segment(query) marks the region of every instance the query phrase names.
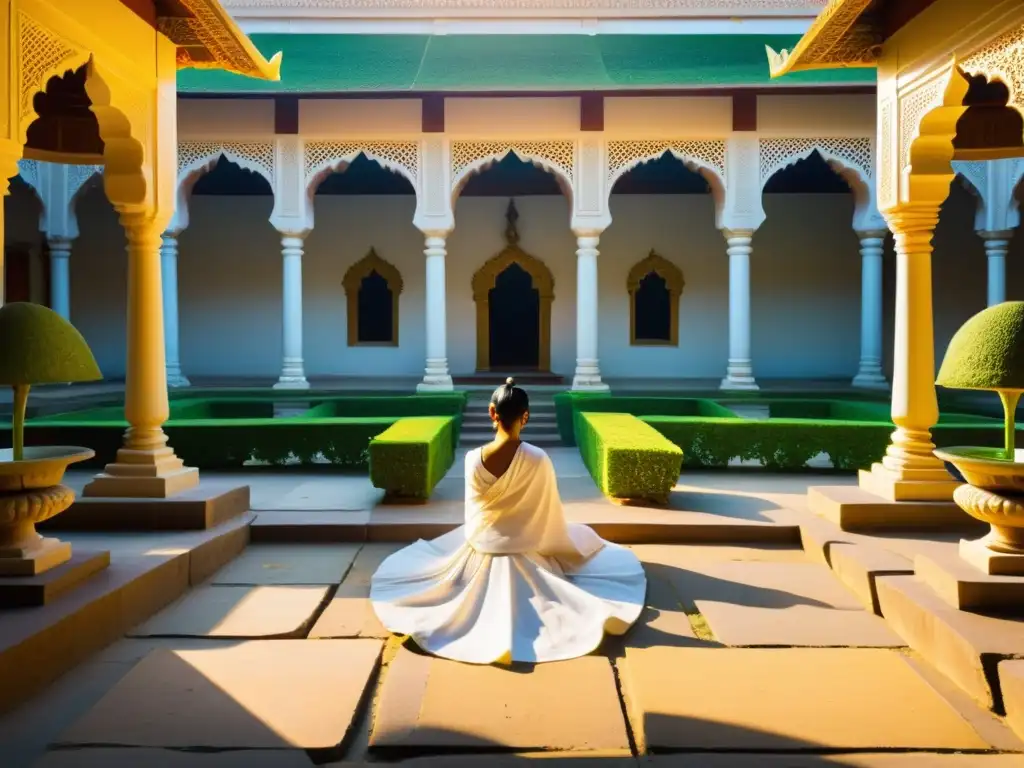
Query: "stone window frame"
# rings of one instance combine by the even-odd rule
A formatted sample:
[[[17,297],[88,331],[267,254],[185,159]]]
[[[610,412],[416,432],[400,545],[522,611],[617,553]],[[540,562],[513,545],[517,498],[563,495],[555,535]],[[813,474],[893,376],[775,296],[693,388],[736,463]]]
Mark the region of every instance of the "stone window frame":
[[[346,296],[347,308],[348,346],[374,347],[399,346],[399,299],[404,287],[400,272],[395,266],[378,255],[372,246],[366,255],[349,267],[344,276],[342,283]],[[361,341],[358,334],[359,302],[359,293],[363,280],[375,271],[384,278],[392,296],[392,338],[388,341]]]
[[[679,302],[685,286],[685,280],[681,269],[675,264],[661,256],[653,248],[646,257],[635,264],[630,270],[627,277],[627,290],[629,297],[630,345],[648,347],[655,346],[678,347],[679,319]],[[642,280],[651,273],[655,273],[665,281],[669,294],[670,317],[669,322],[669,340],[636,339],[636,295]]]

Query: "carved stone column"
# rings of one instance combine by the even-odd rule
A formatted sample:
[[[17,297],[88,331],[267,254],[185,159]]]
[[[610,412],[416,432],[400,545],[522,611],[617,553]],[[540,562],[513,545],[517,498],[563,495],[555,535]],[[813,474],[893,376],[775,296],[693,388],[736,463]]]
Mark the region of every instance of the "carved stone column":
[[[178,233],[170,231],[164,233],[162,240],[161,255],[162,285],[163,289],[167,383],[170,388],[190,387],[190,381],[181,371],[179,348],[179,308],[177,271],[178,251]]]
[[[987,306],[992,306],[1006,301],[1006,258],[1013,235],[1013,231],[980,231],[980,235],[984,241],[987,258]]]
[[[426,274],[425,295],[426,361],[423,381],[417,385],[417,391],[452,391],[453,383],[449,370],[446,349],[447,324],[446,305],[446,240],[447,232],[427,232],[425,243],[425,262]]]
[[[578,231],[577,236],[577,347],[576,366],[572,389],[578,391],[608,391],[608,385],[602,381],[599,364],[598,330],[599,314],[598,257],[599,232]]]
[[[161,425],[169,418],[169,409],[166,374],[161,277],[161,231],[146,212],[120,214],[128,242],[127,364],[125,390],[125,416],[129,424],[115,462],[110,464],[84,488],[83,495],[97,497],[168,497],[197,485],[199,481],[198,469],[186,467],[169,446]]]
[[[283,354],[282,371],[278,382],[274,385],[274,389],[308,389],[309,385],[304,372],[303,347],[302,266],[303,244],[306,233],[282,232],[283,279]]]
[[[749,230],[725,230],[729,261],[729,348],[727,374],[720,385],[722,390],[757,390],[758,386],[753,376],[751,351],[750,284],[750,259],[753,232]]]
[[[860,361],[858,372],[852,382],[854,386],[871,389],[888,389],[888,383],[882,371],[883,329],[883,246],[886,233],[882,231],[862,231],[857,233],[860,240],[862,268]]]

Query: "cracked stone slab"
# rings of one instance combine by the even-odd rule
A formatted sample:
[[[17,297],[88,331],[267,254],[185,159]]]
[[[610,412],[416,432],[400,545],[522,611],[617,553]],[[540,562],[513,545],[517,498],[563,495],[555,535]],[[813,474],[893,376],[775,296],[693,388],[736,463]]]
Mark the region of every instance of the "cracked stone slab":
[[[238,557],[215,574],[208,583],[219,585],[326,585],[339,584],[347,573],[359,549],[359,544],[296,544],[286,545],[256,544],[249,547]]]
[[[323,586],[205,586],[194,590],[129,633],[130,637],[164,636],[256,638],[295,637],[305,632],[326,595],[328,588]]]
[[[689,563],[690,569],[663,567],[684,605],[693,604],[706,619],[716,640],[730,646],[899,647],[905,644],[879,617],[865,610],[859,601],[827,567],[816,563],[737,561]]]
[[[398,544],[369,543],[361,548],[348,574],[310,632],[309,638],[373,637],[386,639],[390,634],[380,622],[369,599],[371,577],[385,558],[402,547]]]
[[[313,768],[314,764],[302,750],[236,750],[212,753],[199,753],[176,750],[141,748],[82,748],[52,751],[33,764],[33,768],[137,768],[143,766],[147,768]]]
[[[941,697],[898,652],[876,649],[761,649],[658,647],[626,650],[626,660],[619,666],[639,749],[775,751],[827,750],[948,750],[987,749],[991,748],[945,698]]]
[[[520,750],[609,751],[628,756],[629,745],[611,663],[604,657],[588,656],[568,661],[505,669],[494,666],[464,664],[418,654],[402,647],[389,666],[378,699],[369,743],[371,748],[456,749],[495,747]]]
[[[281,640],[245,642],[217,648],[153,651],[138,664],[93,707],[58,738],[60,745],[94,744],[143,747],[245,749],[309,749],[334,747],[341,743],[352,724],[369,679],[377,666],[383,644],[375,640]]]

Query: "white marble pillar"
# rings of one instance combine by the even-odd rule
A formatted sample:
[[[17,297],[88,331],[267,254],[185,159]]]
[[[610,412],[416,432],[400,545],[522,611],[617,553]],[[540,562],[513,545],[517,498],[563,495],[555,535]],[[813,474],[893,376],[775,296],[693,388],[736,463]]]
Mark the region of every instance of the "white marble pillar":
[[[861,305],[860,358],[858,371],[851,384],[856,387],[872,389],[888,389],[888,383],[882,371],[883,327],[883,250],[886,231],[859,231],[862,272]]]
[[[162,236],[161,255],[161,268],[163,299],[165,343],[166,373],[168,387],[187,387],[191,384],[181,370],[179,347],[179,326],[177,270],[178,242],[176,233],[167,232]]]
[[[750,259],[753,230],[726,230],[725,234],[729,261],[729,349],[727,373],[721,384],[721,390],[757,390],[758,386],[753,376],[751,351],[750,274]]]
[[[980,235],[984,241],[987,258],[987,306],[992,306],[1006,301],[1006,259],[1013,233],[1012,231],[980,231]]]
[[[426,271],[425,298],[426,361],[423,381],[417,385],[417,391],[449,391],[454,388],[448,365],[446,350],[447,323],[446,318],[446,233],[427,233],[425,243],[425,267]]]
[[[50,253],[50,308],[66,320],[70,320],[70,282],[69,261],[73,242],[68,238],[52,237],[47,242]]]
[[[280,389],[308,389],[309,385],[304,372],[303,348],[302,269],[302,260],[304,236],[285,232],[282,236],[283,275],[283,359],[281,376],[273,388]]]
[[[599,298],[598,275],[599,233],[581,233],[577,232],[577,321],[576,325],[577,343],[576,365],[572,389],[576,391],[606,391],[610,388],[602,381],[599,366],[598,342]]]

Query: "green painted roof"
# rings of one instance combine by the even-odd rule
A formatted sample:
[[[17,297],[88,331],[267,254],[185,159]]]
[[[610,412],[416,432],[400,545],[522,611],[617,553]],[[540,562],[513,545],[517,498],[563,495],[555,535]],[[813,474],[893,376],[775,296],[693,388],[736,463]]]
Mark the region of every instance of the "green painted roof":
[[[280,82],[264,81],[214,70],[183,70],[177,75],[180,93],[296,93],[610,90],[755,86],[874,84],[874,70],[844,69],[801,72],[770,80],[765,46],[791,49],[800,38],[796,35],[390,35],[254,34],[250,38],[265,56],[284,52]]]

